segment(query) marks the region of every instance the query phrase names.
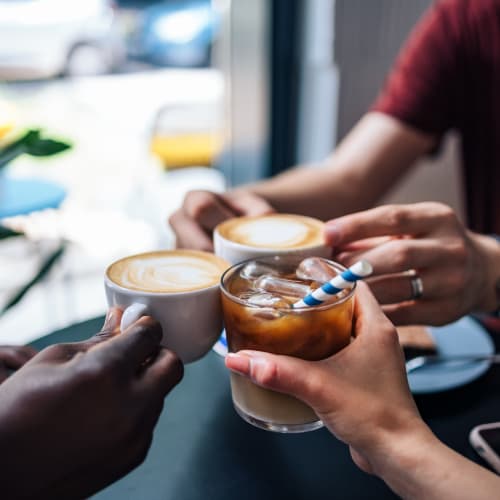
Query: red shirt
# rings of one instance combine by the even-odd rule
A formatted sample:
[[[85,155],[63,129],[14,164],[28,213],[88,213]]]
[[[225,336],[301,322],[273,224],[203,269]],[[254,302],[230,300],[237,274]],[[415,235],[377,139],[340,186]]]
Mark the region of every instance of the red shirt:
[[[444,0],[432,7],[414,30],[400,54],[381,94],[372,109],[388,114],[417,129],[441,137],[448,129],[456,129],[461,133],[464,165],[463,169],[469,226],[478,232],[500,234],[500,0]]]

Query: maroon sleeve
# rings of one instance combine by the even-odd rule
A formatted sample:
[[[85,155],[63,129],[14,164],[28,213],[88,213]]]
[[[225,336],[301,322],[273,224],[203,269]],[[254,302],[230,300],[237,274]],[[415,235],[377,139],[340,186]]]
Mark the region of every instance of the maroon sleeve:
[[[414,29],[399,55],[382,91],[371,110],[388,114],[417,129],[433,135],[441,135],[454,125],[460,81],[461,61],[462,42],[464,35],[466,0],[445,0],[431,7]]]

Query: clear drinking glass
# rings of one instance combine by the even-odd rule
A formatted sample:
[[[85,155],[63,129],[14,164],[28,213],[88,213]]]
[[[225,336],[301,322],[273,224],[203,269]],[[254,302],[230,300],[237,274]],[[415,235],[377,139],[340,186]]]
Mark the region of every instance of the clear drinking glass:
[[[330,356],[349,344],[351,337],[355,286],[338,300],[318,306],[293,309],[291,307],[273,308],[252,304],[245,297],[245,292],[249,287],[249,282],[239,273],[250,262],[269,267],[279,272],[280,276],[294,276],[295,270],[304,257],[287,255],[267,257],[243,262],[228,269],[221,278],[222,305],[229,352],[236,352],[243,349],[257,350],[297,357],[308,360],[320,360]],[[236,411],[246,421],[260,428],[283,433],[304,432],[320,428],[323,424],[309,406],[293,397],[258,387],[245,377],[232,372],[230,376],[233,402]],[[322,259],[336,273],[342,273],[346,268],[334,262]]]

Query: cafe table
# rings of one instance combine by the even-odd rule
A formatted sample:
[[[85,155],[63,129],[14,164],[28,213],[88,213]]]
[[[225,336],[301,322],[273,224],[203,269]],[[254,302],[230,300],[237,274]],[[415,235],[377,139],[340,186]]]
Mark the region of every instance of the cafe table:
[[[234,411],[231,401],[228,373],[220,356],[212,351],[201,360],[186,366],[184,380],[166,398],[164,409],[156,428],[152,445],[145,462],[125,477],[95,495],[96,500],[232,500],[375,499],[380,500],[397,498],[382,481],[359,470],[351,460],[348,448],[324,429],[302,434],[285,435],[260,430],[244,422]],[[500,421],[500,367],[492,366],[482,377],[467,385],[447,392],[417,396],[416,401],[423,417],[439,438],[452,448],[476,462],[484,465],[468,443],[468,432],[476,425],[487,422]],[[53,343],[83,340],[100,329],[104,318],[96,318],[53,333],[31,344],[40,349]],[[497,352],[500,341],[492,335]],[[98,408],[88,410],[99,412]]]

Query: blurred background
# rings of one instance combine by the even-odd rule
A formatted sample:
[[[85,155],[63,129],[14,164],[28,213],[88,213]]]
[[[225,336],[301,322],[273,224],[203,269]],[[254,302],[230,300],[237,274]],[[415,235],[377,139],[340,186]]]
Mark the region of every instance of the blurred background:
[[[124,255],[157,248],[168,248],[176,244],[166,222],[189,189],[220,190],[278,173],[300,162],[314,162],[325,157],[372,103],[403,40],[432,0],[370,0],[135,0],[0,0],[0,149],[0,285],[0,343],[22,343],[69,324],[102,314],[106,309],[101,277],[108,263]],[[457,138],[450,136],[440,155],[409,174],[386,201],[442,200],[463,212],[458,179]],[[72,146],[64,152],[45,158],[6,147],[31,129],[41,130],[44,136]]]

